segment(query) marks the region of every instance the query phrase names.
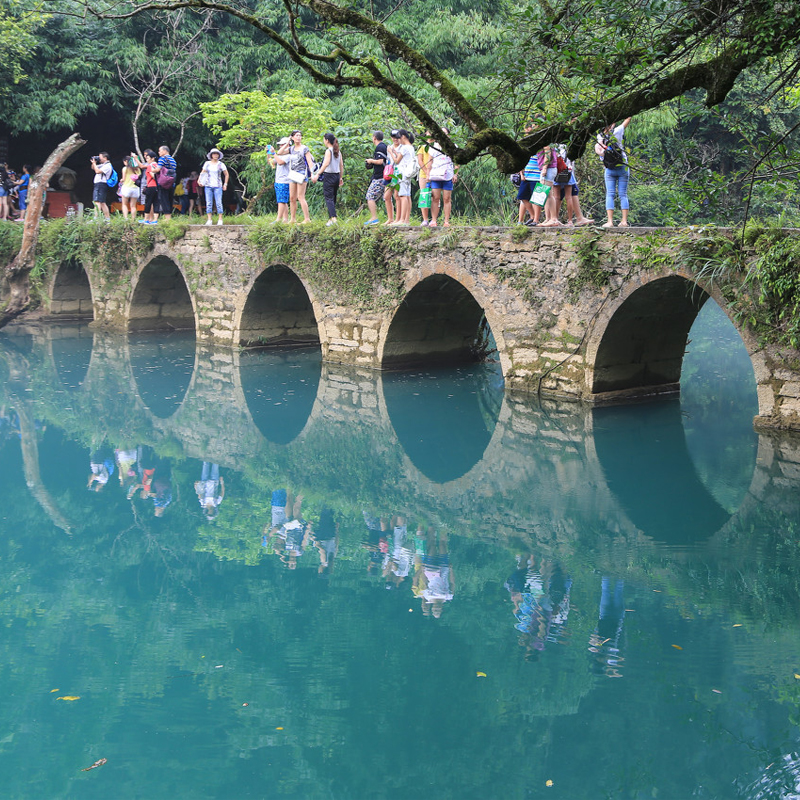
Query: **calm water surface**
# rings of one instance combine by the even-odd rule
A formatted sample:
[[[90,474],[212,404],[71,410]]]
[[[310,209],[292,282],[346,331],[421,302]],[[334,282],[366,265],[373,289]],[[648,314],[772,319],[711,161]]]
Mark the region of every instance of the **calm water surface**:
[[[236,353],[195,347],[193,338],[114,338],[68,327],[0,336],[0,649],[0,798],[296,798],[301,799],[446,798],[796,798],[800,796],[800,588],[797,439],[754,434],[755,388],[748,358],[721,312],[709,306],[693,329],[681,399],[636,407],[596,409],[505,394],[496,366],[383,375],[322,364],[314,351]]]

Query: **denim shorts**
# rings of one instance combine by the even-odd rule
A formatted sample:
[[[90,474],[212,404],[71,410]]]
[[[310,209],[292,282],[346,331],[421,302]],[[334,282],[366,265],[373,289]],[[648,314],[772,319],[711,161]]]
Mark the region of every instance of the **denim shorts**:
[[[8,192],[4,187],[0,186],[0,197],[4,197],[8,196]]]
[[[453,180],[451,179],[449,180],[430,180],[428,184],[428,188],[433,189],[437,189],[447,191],[453,191]]]
[[[400,180],[399,189],[399,197],[411,197],[411,178],[404,179],[406,178]]]
[[[103,182],[99,182],[93,184],[93,195],[92,199],[94,203],[106,203],[108,188],[107,183]]]
[[[557,167],[551,167],[546,170],[545,176],[543,180],[549,183],[554,183],[558,172]]]

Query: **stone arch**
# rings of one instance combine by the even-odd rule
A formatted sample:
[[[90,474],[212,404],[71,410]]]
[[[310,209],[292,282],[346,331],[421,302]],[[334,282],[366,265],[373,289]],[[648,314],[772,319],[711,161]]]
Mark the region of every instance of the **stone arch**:
[[[134,282],[127,317],[129,331],[151,331],[196,330],[196,310],[182,269],[168,256],[161,254],[153,256],[138,273]]]
[[[49,315],[60,319],[79,320],[94,320],[93,292],[89,276],[83,264],[76,260],[70,260],[62,263],[54,275],[49,288]]]
[[[268,267],[255,277],[248,289],[244,303],[238,314],[236,341],[242,346],[275,345],[320,345],[320,333],[316,305],[309,290],[297,274],[286,265],[276,264]]]
[[[597,403],[678,393],[684,355],[690,329],[703,305],[711,297],[730,318],[725,300],[713,285],[703,286],[690,276],[675,271],[666,274],[646,276],[623,287],[618,296],[598,316],[589,332],[586,356],[586,375],[587,399]],[[760,375],[758,344],[732,320],[753,363],[756,376]],[[763,393],[759,390],[759,414],[771,413]]]
[[[488,299],[466,270],[448,270],[441,272],[431,269],[412,274],[406,284],[406,295],[382,332],[378,355],[381,367],[401,369],[424,365],[463,363],[476,360],[475,344],[485,326],[494,338],[504,377],[510,367],[501,326]]]

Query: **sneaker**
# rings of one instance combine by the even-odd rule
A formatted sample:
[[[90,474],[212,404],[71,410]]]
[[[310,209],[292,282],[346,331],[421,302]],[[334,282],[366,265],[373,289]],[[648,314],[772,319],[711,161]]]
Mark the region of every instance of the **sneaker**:
[[[223,220],[221,217],[219,220],[218,218],[217,224],[218,226],[222,226],[223,224]]]
[[[376,218],[377,219],[372,219],[365,222],[364,221],[364,226],[376,225],[380,223],[380,220]]]
[[[337,224],[337,221],[334,219],[329,219],[326,224],[326,228],[327,227],[333,226]]]
[[[210,226],[214,224],[213,223],[212,220],[207,220],[205,224],[206,226]]]

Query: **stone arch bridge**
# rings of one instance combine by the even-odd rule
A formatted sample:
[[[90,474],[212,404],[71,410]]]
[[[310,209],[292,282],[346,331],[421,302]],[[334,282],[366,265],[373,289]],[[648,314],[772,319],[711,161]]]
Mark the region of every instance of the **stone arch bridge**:
[[[692,274],[669,249],[668,233],[634,229],[625,232],[535,231],[492,228],[355,232],[363,240],[372,235],[391,242],[386,259],[393,279],[375,278],[370,299],[357,296],[345,276],[337,282],[313,268],[316,239],[329,234],[296,231],[293,248],[278,248],[272,256],[257,246],[248,226],[210,227],[191,226],[174,242],[156,231],[154,245],[142,255],[128,254],[126,268],[113,269],[91,258],[62,265],[52,274],[47,289],[51,317],[88,319],[95,328],[122,331],[193,329],[200,343],[224,346],[319,344],[323,361],[377,369],[390,369],[469,360],[487,340],[496,347],[507,388],[603,404],[677,392],[689,329],[703,304],[713,297],[737,327],[753,363],[758,390],[757,427],[800,429],[800,353],[764,345],[736,320],[729,303],[730,293]],[[657,260],[643,257],[646,248],[659,254]]]

